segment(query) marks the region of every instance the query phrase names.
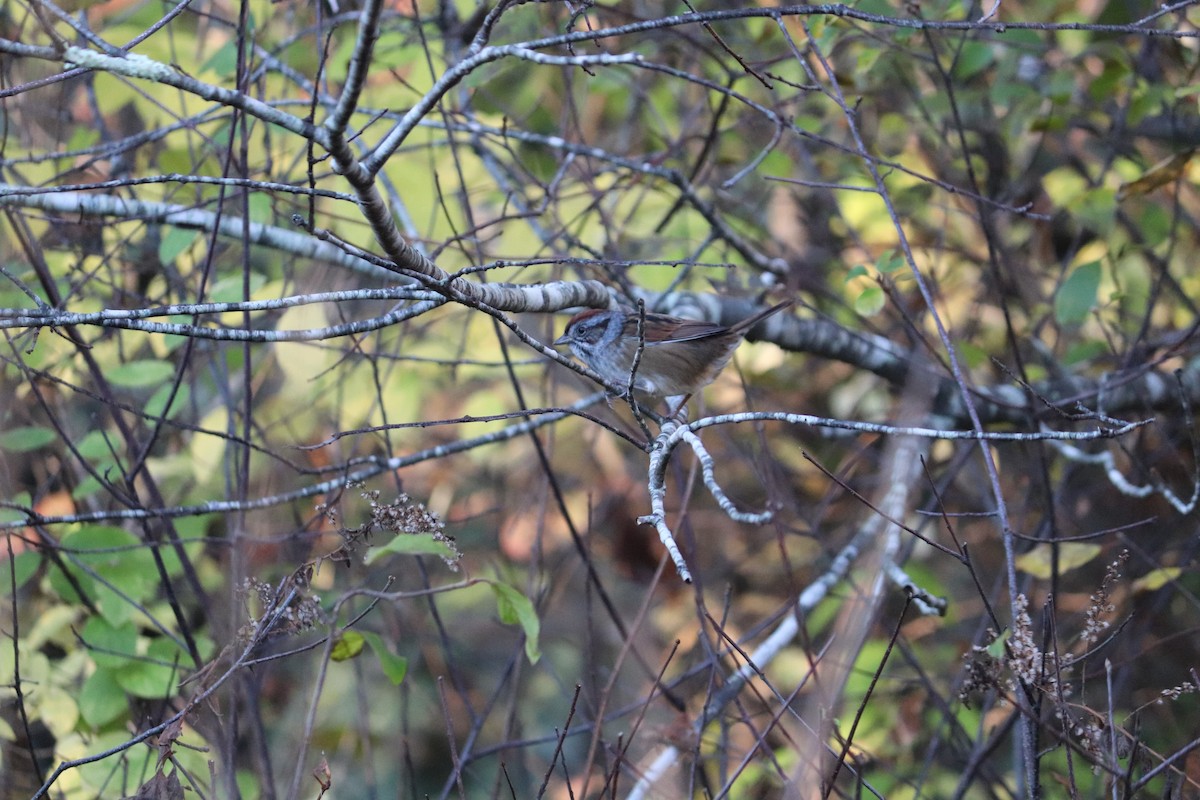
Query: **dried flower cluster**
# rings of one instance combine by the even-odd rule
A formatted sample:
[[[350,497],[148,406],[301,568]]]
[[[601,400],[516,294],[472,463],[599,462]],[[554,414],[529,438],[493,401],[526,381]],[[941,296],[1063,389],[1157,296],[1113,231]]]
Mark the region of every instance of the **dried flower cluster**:
[[[1061,680],[1062,673],[1070,664],[1070,658],[1060,660],[1056,653],[1044,653],[1035,645],[1032,621],[1028,612],[1028,598],[1022,594],[1015,599],[1016,615],[1005,645],[1003,659],[992,654],[988,646],[975,646],[964,657],[967,674],[959,693],[960,699],[965,701],[973,694],[1000,687],[1002,674],[1007,670],[1008,676],[1003,685],[1011,696],[1020,696],[1025,689],[1035,689],[1045,692],[1057,700],[1070,696],[1070,684]],[[998,634],[989,630],[989,644],[997,640]]]
[[[396,533],[432,533],[440,539],[445,538],[443,533],[445,525],[438,515],[430,511],[421,503],[410,498],[406,493],[402,493],[391,503],[380,503],[378,490],[363,493],[363,497],[370,502],[371,527]]]
[[[965,676],[959,691],[959,700],[970,708],[972,696],[991,690],[999,685],[1003,671],[1002,661],[989,653],[987,647],[976,645],[963,656]],[[994,631],[989,631],[990,638],[994,639]]]
[[[1006,647],[1006,663],[1011,673],[1008,683],[1009,690],[1016,694],[1022,686],[1041,690],[1055,697],[1067,698],[1070,694],[1070,685],[1064,681],[1060,686],[1060,674],[1063,667],[1056,653],[1044,653],[1035,645],[1032,621],[1028,613],[1028,598],[1022,593],[1015,598],[1014,604],[1016,611],[1011,634]]]
[[[1157,702],[1161,703],[1166,700],[1176,700],[1185,695],[1197,692],[1197,687],[1195,683],[1185,681],[1184,683],[1161,691],[1159,700]]]
[[[450,569],[457,570],[461,554],[456,545],[454,538],[445,533],[445,524],[437,514],[428,510],[423,504],[402,492],[392,503],[380,503],[378,490],[362,492],[362,496],[370,502],[370,520],[356,532],[367,535],[377,529],[391,532],[398,535],[429,534],[437,541],[446,545],[454,555],[442,559]]]
[[[1100,774],[1107,763],[1109,770],[1120,770],[1119,762],[1128,758],[1135,753],[1136,743],[1130,735],[1118,725],[1114,731],[1110,731],[1109,727],[1097,714],[1083,722],[1074,724],[1070,731],[1082,751],[1091,757],[1093,774]]]
[[[1112,588],[1122,576],[1121,570],[1130,555],[1128,550],[1122,550],[1113,562],[1108,565],[1100,588],[1096,593],[1091,595],[1080,640],[1087,646],[1095,645],[1099,640],[1101,635],[1110,627],[1111,623],[1102,617],[1111,616],[1117,609],[1110,599]]]
[[[288,582],[284,586],[295,586],[297,590],[286,607],[277,610],[276,605],[279,599],[276,588],[270,584],[248,576],[240,588],[246,598],[252,593],[256,594],[262,613],[258,618],[247,608],[248,623],[240,632],[245,641],[255,635],[263,621],[277,615],[275,623],[269,632],[268,636],[294,635],[314,628],[323,620],[319,596],[307,593],[307,584],[299,580]]]
[[[1108,736],[1106,728],[1098,719],[1091,717],[1082,722],[1076,723],[1068,729],[1083,752],[1089,754],[1094,765],[1092,771],[1097,771],[1104,758]]]

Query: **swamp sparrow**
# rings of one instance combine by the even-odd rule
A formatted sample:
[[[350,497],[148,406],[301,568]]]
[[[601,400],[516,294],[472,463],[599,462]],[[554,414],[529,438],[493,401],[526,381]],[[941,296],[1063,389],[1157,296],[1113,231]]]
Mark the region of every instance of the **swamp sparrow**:
[[[670,397],[691,395],[712,381],[727,363],[747,332],[759,322],[791,305],[793,301],[787,300],[757,313],[729,327],[655,313],[644,313],[643,335],[639,340],[639,313],[625,309],[586,310],[573,317],[554,345],[569,345],[573,354],[613,385],[628,387],[636,355],[642,347],[632,387],[639,396],[655,400]]]

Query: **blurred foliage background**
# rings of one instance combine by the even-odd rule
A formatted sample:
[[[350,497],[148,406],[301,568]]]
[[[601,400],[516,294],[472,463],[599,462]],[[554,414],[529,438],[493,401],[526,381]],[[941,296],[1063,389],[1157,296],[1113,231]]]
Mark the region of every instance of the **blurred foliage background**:
[[[366,7],[379,37],[364,51],[357,5],[256,0],[202,3],[0,1],[0,518],[0,795],[7,797],[367,797],[1191,797],[1200,792],[1196,437],[1197,369],[1197,12],[1192,2],[858,2],[827,8],[650,0],[585,3],[401,0]],[[367,72],[346,138],[364,159],[397,127],[417,122],[373,178],[391,219],[413,248],[470,286],[601,280],[622,301],[737,318],[758,304],[791,297],[798,305],[772,342],[752,342],[690,408],[693,416],[752,410],[891,423],[905,398],[925,393],[924,428],[1021,433],[1113,429],[1112,419],[1152,422],[1116,439],[1069,443],[925,440],[898,518],[875,503],[893,486],[888,435],[763,419],[699,432],[725,493],[741,509],[774,513],[763,526],[732,519],[704,486],[696,457],[679,450],[666,468],[667,512],[695,581],[681,582],[648,525],[647,440],[622,399],[594,402],[584,416],[553,414],[596,389],[469,302],[452,303],[381,268],[377,231],[317,137],[270,115],[324,125],[359,56]],[[872,570],[835,571],[846,544],[888,518],[905,526],[890,583],[871,598]],[[74,68],[70,46],[164,65],[171,79]],[[544,344],[559,335],[566,316],[499,307],[495,313]],[[732,676],[789,619],[801,629],[743,684]],[[906,603],[904,583],[946,603],[940,617]]]

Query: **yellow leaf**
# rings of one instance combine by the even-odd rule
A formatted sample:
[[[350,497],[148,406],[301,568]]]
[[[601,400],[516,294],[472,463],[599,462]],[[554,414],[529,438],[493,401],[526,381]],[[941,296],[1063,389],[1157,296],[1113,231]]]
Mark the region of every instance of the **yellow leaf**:
[[[365,644],[364,636],[355,631],[346,631],[337,638],[330,655],[333,661],[345,661],[357,657],[361,652]]]
[[[1167,567],[1153,570],[1135,581],[1132,586],[1134,591],[1153,591],[1161,588],[1168,583],[1178,578],[1183,571],[1178,567]]]
[[[1057,545],[1058,551],[1058,570],[1060,576],[1093,560],[1101,551],[1101,546],[1093,544],[1069,542]],[[1038,578],[1045,579],[1050,578],[1053,565],[1051,543],[1040,543],[1028,552],[1017,557],[1016,566],[1024,572]]]
[[[1140,177],[1135,180],[1123,184],[1118,188],[1117,199],[1122,200],[1134,195],[1144,195],[1162,186],[1177,180],[1183,175],[1184,171],[1192,157],[1194,150],[1186,150],[1161,161],[1151,167]]]

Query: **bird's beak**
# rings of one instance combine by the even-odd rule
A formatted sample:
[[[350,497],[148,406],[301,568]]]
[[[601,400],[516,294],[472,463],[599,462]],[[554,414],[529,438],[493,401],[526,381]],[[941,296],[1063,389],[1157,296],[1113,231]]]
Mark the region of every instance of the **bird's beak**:
[[[553,346],[560,346],[568,344],[569,340],[566,334],[564,334],[553,341]]]

